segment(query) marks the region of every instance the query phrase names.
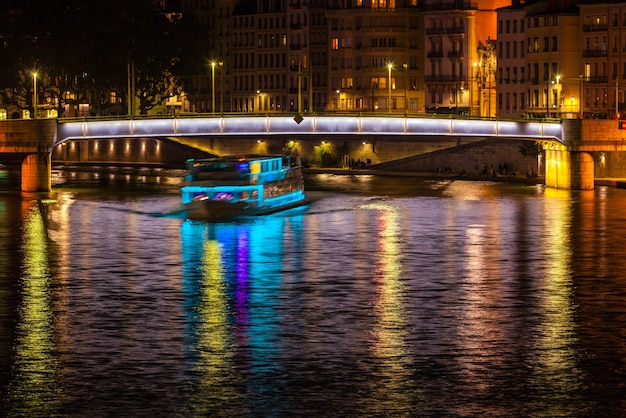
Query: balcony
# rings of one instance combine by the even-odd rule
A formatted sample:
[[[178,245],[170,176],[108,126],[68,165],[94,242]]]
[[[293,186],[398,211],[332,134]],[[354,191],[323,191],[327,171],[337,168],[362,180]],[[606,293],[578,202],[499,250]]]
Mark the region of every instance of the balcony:
[[[463,57],[463,52],[461,51],[450,51],[447,53],[447,57],[453,59],[462,59]]]
[[[424,79],[426,83],[457,83],[462,84],[467,81],[467,77],[456,75],[425,75]]]
[[[583,57],[588,58],[592,58],[607,57],[608,54],[606,49],[604,50],[600,50],[594,49],[596,50],[583,50]]]
[[[604,32],[608,31],[608,24],[593,24],[589,25],[583,25],[583,32]]]
[[[465,29],[462,27],[448,27],[450,28],[446,28],[446,33],[449,35],[458,35],[463,34],[465,33]]]
[[[608,76],[589,76],[591,77],[587,77],[583,78],[584,83],[589,84],[606,84],[608,81]]]
[[[441,35],[445,33],[445,28],[441,27],[433,27],[431,28],[427,28],[426,30],[426,34],[429,35]]]
[[[443,58],[443,51],[429,51],[426,58],[433,59]]]
[[[433,11],[458,10],[478,10],[478,2],[470,0],[451,0],[453,1],[448,1],[432,2],[435,4],[421,4],[421,10],[426,12]]]

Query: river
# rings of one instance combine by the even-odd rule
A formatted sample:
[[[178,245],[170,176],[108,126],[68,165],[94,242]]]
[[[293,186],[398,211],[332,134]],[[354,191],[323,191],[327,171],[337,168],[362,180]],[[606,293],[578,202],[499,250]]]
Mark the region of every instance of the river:
[[[180,206],[178,172],[134,171],[65,172],[49,196],[0,191],[0,417],[140,417],[445,416],[468,417],[626,417],[626,190],[600,187],[593,191],[561,191],[534,184],[319,174],[306,176],[307,193],[315,199],[309,206],[267,216],[222,223],[189,222]]]

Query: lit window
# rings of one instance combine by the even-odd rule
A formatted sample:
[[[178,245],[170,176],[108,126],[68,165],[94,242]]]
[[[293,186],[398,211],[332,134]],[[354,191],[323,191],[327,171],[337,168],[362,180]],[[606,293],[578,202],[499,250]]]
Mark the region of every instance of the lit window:
[[[331,48],[334,50],[338,50],[339,48],[339,39],[337,38],[332,38],[332,43]]]

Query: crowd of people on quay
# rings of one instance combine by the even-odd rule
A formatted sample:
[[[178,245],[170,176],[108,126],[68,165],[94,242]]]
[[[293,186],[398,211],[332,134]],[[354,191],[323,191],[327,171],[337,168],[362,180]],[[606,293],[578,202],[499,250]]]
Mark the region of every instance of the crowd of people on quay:
[[[350,158],[348,162],[348,168],[351,169],[365,169],[370,167],[372,162],[370,158],[365,159],[367,160],[362,160],[359,158],[356,160]]]

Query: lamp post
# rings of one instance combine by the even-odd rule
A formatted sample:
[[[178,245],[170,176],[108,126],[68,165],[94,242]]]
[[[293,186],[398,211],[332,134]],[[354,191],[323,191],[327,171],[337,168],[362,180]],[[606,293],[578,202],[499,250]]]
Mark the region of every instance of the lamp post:
[[[37,119],[37,73],[33,71],[33,119]]]
[[[408,83],[408,64],[404,63],[403,66],[405,73],[405,78],[404,82],[405,82],[404,96],[404,100],[405,114],[407,113],[408,109],[407,97]]]
[[[387,65],[388,69],[388,105],[387,103],[389,113],[391,113],[391,71],[393,67],[393,65],[392,63],[388,63]]]
[[[556,104],[556,117],[559,118],[561,113],[561,106],[560,87],[560,83],[561,77],[560,75],[556,75],[556,82],[557,96],[555,106]]]
[[[473,116],[473,92],[474,88],[473,87],[475,70],[477,66],[477,62],[473,62],[473,64],[471,68],[470,80],[469,81],[470,92],[470,96],[469,117]]]
[[[224,65],[223,61],[221,61],[218,63],[220,67],[220,113],[222,116],[223,112],[223,65]]]
[[[615,77],[615,119],[619,119],[619,78]]]
[[[583,98],[583,75],[581,72],[579,75],[580,82],[579,85],[579,96],[580,94],[579,101],[579,114],[580,119],[584,119],[584,112],[583,103],[584,105]]]
[[[301,114],[302,108],[302,66],[300,60],[298,61],[297,90],[298,88],[297,106],[297,110],[298,114]]]
[[[215,62],[211,62],[211,66],[212,84],[212,113],[215,113],[215,67],[216,63]]]
[[[550,83],[546,83],[546,118],[550,118],[550,102],[549,98],[550,92]]]

